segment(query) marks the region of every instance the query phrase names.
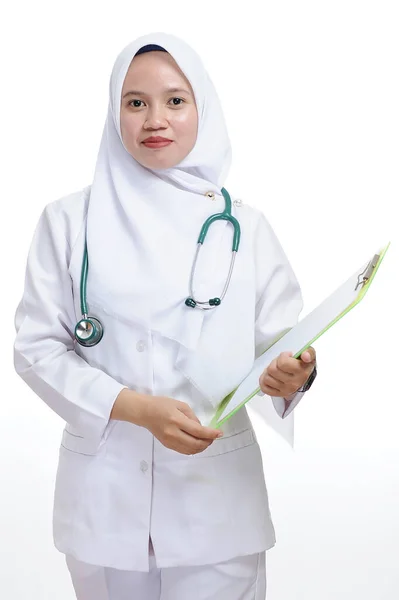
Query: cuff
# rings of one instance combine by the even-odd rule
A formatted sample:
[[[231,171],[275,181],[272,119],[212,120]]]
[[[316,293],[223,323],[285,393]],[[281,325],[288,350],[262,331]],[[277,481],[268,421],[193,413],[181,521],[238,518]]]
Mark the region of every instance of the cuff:
[[[278,415],[283,419],[291,413],[301,400],[306,392],[298,391],[286,398],[280,397],[272,397],[272,401],[275,409]]]
[[[127,386],[120,383],[110,377],[101,377],[93,384],[92,382],[90,393],[91,397],[97,399],[96,403],[91,403],[91,410],[79,411],[79,418],[76,426],[82,433],[85,437],[100,440],[105,436],[110,425],[110,416],[112,409],[117,397],[123,388],[127,388]],[[93,409],[95,405],[96,410]]]

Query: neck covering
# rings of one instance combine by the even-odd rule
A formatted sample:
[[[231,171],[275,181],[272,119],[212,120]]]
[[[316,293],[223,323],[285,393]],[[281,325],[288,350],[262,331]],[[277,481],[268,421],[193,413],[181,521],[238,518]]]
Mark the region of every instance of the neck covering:
[[[109,86],[109,106],[91,187],[86,230],[89,265],[87,289],[90,294],[127,319],[139,323],[192,349],[197,345],[204,315],[202,309],[186,307],[185,300],[189,295],[189,282],[199,234],[203,223],[212,213],[224,211],[225,202],[221,191],[231,163],[231,148],[221,106],[214,87],[197,53],[181,39],[167,33],[154,33],[140,37],[125,47],[117,57],[112,70]],[[143,166],[128,152],[123,143],[120,126],[121,92],[126,74],[134,56],[146,50],[159,47],[170,53],[192,86],[198,113],[198,129],[196,143],[191,151],[178,165],[165,169],[150,169]],[[201,301],[217,295],[218,288],[212,287],[212,275],[220,268],[227,275],[232,248],[223,264],[223,253],[216,259],[226,221],[212,224],[200,253],[194,280],[194,296]],[[215,193],[215,201],[206,196],[207,191]]]

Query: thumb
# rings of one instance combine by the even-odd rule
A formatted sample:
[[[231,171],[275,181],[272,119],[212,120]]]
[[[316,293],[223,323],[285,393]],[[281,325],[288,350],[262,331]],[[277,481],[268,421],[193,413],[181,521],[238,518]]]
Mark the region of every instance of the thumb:
[[[306,363],[310,363],[315,360],[316,356],[314,349],[311,347],[308,348],[308,349],[301,354],[301,360]]]
[[[181,403],[178,408],[184,415],[200,424],[201,424],[200,420],[198,418],[195,414],[194,412],[189,405],[185,403]]]

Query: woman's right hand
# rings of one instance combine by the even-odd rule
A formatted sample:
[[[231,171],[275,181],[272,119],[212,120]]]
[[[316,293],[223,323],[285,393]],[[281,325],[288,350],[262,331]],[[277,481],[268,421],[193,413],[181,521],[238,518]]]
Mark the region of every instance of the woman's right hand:
[[[153,396],[139,393],[124,388],[118,396],[111,414],[111,418],[129,421],[146,428],[166,447],[183,454],[190,455],[200,453],[210,446],[216,438],[222,437],[223,433],[219,430],[203,426],[189,405],[185,403],[166,396]]]
[[[161,396],[147,396],[147,401],[143,411],[141,422],[164,446],[183,454],[190,455],[200,453],[210,446],[215,439],[222,436],[222,431],[203,426],[189,405],[185,403],[169,397]]]

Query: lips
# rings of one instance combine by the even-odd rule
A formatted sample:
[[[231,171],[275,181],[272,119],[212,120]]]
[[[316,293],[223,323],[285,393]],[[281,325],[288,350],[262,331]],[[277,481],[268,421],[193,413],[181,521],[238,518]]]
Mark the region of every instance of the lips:
[[[170,142],[173,140],[159,136],[153,136],[148,138],[147,137],[144,141],[143,139],[143,143],[147,143]]]
[[[145,139],[142,143],[146,148],[153,149],[158,149],[166,147],[170,145],[173,141],[166,138],[164,138],[160,136],[155,136]]]

